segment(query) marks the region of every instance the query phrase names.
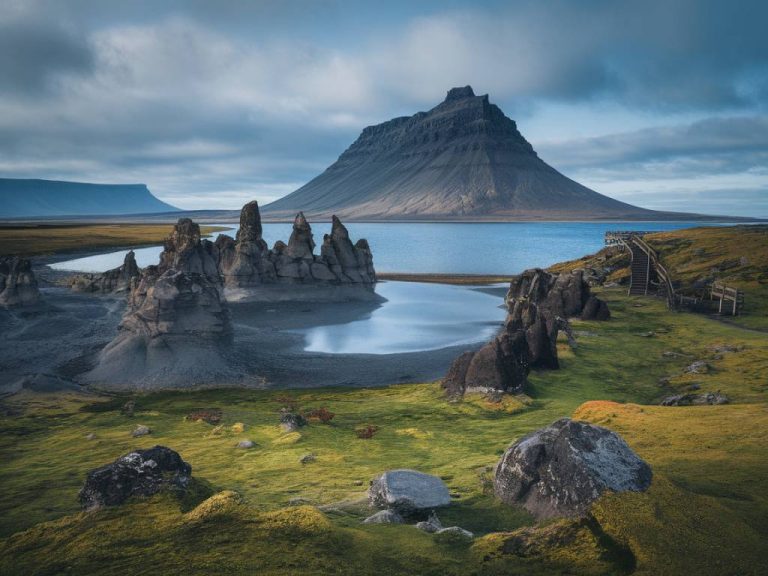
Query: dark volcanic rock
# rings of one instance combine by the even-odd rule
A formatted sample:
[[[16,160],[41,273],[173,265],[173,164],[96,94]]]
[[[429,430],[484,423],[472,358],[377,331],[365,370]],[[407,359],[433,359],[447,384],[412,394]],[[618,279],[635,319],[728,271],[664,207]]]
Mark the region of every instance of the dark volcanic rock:
[[[74,291],[81,292],[92,292],[105,293],[124,292],[129,291],[135,278],[138,281],[141,272],[135,260],[135,255],[133,251],[129,251],[126,255],[122,266],[100,274],[83,274],[75,276],[72,280],[71,287]]]
[[[109,387],[188,387],[209,379],[216,374],[230,374],[222,354],[232,335],[229,312],[223,296],[221,281],[218,273],[216,248],[211,242],[200,239],[199,227],[188,219],[180,219],[167,241],[158,266],[150,266],[143,270],[139,279],[133,281],[126,310],[117,335],[101,352],[97,366],[84,377],[85,381]]]
[[[36,304],[41,300],[37,282],[33,272],[30,260],[13,256],[0,256],[0,307],[10,308],[20,306],[27,306]]]
[[[190,465],[183,460],[177,452],[161,445],[150,449],[134,451],[119,458],[112,463],[90,471],[87,475],[85,483],[79,493],[79,500],[82,507],[87,510],[122,504],[129,498],[135,496],[150,496],[167,489],[178,491],[185,491],[190,484],[192,470]]]
[[[585,305],[581,314],[581,320],[595,320],[604,321],[610,319],[610,312],[606,302],[594,296],[590,296]]]
[[[526,436],[510,446],[496,466],[494,482],[495,493],[504,503],[522,506],[539,519],[561,516],[577,517],[585,514],[590,506],[605,490],[620,491],[644,491],[650,486],[652,475],[650,467],[632,451],[620,436],[610,430],[583,422],[561,419],[549,426]]]
[[[288,219],[301,209],[312,218],[327,218],[334,214],[344,217],[383,219],[427,219],[476,218],[517,219],[528,216],[592,219],[609,215],[620,217],[650,215],[654,213],[603,196],[567,178],[541,160],[518,130],[517,125],[484,95],[476,96],[470,86],[452,88],[444,101],[430,110],[365,128],[355,142],[324,172],[296,191],[266,206],[263,213]]]
[[[302,299],[305,293],[299,288],[284,289],[276,285],[293,284],[300,285],[362,287],[371,292],[376,279],[371,252],[367,242],[363,238],[353,245],[347,230],[338,218],[333,218],[331,234],[324,237],[319,256],[314,254],[315,244],[310,224],[301,212],[296,215],[291,236],[287,245],[279,240],[270,251],[261,237],[261,226],[257,202],[251,202],[244,207],[241,216],[241,228],[236,241],[226,236],[219,236],[215,244],[218,250],[219,267],[229,298],[239,300]],[[350,292],[335,292],[327,297],[334,299],[349,297]],[[314,296],[321,294],[315,289]]]
[[[530,269],[515,277],[511,282],[505,299],[508,313],[502,333],[476,353],[464,353],[453,364],[443,382],[443,387],[449,396],[457,396],[472,388],[487,388],[516,393],[523,391],[530,368],[558,369],[559,365],[557,354],[557,341],[559,330],[565,327],[569,335],[569,342],[575,347],[575,342],[567,318],[581,315],[593,319],[607,320],[610,315],[606,303],[590,295],[590,289],[581,271],[554,275],[540,269]]]

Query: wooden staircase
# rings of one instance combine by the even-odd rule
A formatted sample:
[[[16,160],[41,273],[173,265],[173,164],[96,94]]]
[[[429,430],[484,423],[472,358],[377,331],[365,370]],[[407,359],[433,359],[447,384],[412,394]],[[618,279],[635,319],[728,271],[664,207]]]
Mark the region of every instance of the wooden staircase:
[[[631,281],[628,295],[647,295],[650,282],[650,267],[651,263],[648,254],[632,239],[627,243],[632,255],[631,266]]]
[[[628,295],[647,295],[651,292],[666,299],[668,308],[673,309],[676,305],[677,298],[670,274],[660,260],[659,256],[651,246],[643,240],[643,236],[648,232],[618,231],[607,231],[605,235],[605,246],[620,246],[630,251],[631,255],[631,280]]]

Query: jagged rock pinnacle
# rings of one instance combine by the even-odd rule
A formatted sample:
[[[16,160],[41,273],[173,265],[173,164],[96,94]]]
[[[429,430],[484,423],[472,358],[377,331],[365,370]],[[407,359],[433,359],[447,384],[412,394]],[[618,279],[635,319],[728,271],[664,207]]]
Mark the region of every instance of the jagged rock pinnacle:
[[[446,102],[463,99],[476,96],[471,86],[468,85],[463,87],[456,87],[449,90],[445,99],[445,103]]]

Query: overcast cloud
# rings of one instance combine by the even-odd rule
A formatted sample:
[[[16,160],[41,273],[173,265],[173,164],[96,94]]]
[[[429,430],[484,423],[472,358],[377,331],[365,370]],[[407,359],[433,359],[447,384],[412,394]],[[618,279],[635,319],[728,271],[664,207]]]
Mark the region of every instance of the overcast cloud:
[[[183,208],[237,207],[250,197],[265,202],[288,193],[319,173],[349,145],[364,126],[434,106],[451,86],[471,84],[512,116],[543,158],[564,173],[601,192],[647,207],[720,213],[768,216],[768,45],[763,27],[768,19],[768,4],[760,1],[532,2],[393,2],[376,6],[357,2],[140,1],[124,3],[79,0],[41,1],[0,0],[0,175],[105,182],[145,182],[160,197]]]

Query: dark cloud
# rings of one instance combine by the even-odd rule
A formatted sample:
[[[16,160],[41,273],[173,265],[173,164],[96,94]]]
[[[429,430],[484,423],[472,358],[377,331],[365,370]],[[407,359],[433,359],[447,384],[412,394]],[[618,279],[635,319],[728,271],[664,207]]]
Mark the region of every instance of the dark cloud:
[[[92,72],[95,60],[91,47],[84,37],[56,23],[36,20],[19,19],[0,21],[0,92],[21,93],[26,96],[50,92],[56,79],[65,74],[86,74]]]

